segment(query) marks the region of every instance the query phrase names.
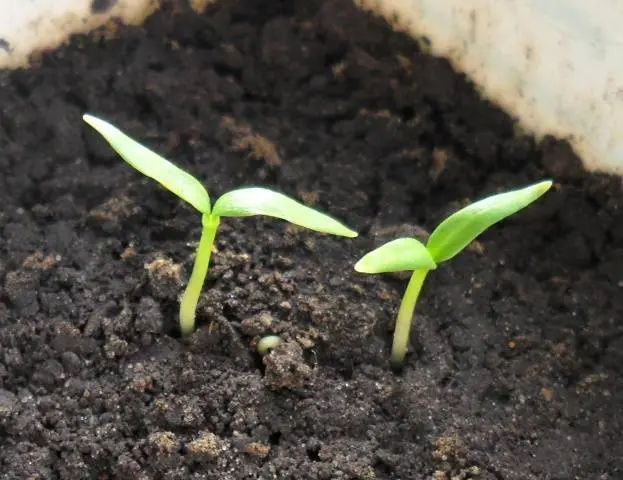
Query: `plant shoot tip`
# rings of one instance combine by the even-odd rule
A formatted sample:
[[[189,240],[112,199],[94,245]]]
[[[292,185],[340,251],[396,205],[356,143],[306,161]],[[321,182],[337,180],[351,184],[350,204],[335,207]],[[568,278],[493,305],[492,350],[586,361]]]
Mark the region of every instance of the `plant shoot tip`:
[[[365,266],[364,262],[362,260],[364,259],[360,259],[356,264],[355,263],[354,270],[360,273],[376,273],[369,271]]]
[[[540,189],[541,192],[544,193],[549,190],[552,186],[553,185],[553,181],[551,180],[548,180],[544,181],[539,184],[541,188]]]
[[[90,125],[92,125],[92,124],[95,119],[96,118],[91,115],[86,113],[82,115],[82,117],[83,121]]]
[[[269,335],[264,337],[259,340],[256,347],[259,354],[263,356],[269,353],[276,348],[281,344],[281,338],[276,335]]]

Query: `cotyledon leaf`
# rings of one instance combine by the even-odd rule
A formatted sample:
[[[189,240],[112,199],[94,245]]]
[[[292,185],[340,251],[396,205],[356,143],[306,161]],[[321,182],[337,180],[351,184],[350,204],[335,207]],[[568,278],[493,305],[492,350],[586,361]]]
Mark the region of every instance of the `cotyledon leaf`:
[[[372,274],[405,271],[411,271],[419,269],[431,270],[436,269],[437,265],[425,246],[418,239],[405,237],[391,241],[373,250],[360,259],[354,267],[357,272]]]
[[[261,187],[249,187],[233,190],[221,196],[215,203],[212,214],[227,217],[242,217],[256,215],[265,215],[281,219],[296,225],[320,232],[353,238],[357,236],[357,233],[336,220],[318,211],[306,206],[283,194]]]
[[[476,202],[451,215],[441,223],[437,227],[431,234],[426,245],[434,260],[438,263],[448,260],[455,256],[484,231],[494,224],[526,207],[547,192],[552,185],[552,181],[544,181],[533,185],[520,189],[491,196]]]
[[[88,114],[84,114],[82,119],[95,129],[128,164],[143,174],[155,180],[183,200],[187,202],[202,213],[210,213],[211,204],[207,190],[196,178],[133,139],[108,122]]]

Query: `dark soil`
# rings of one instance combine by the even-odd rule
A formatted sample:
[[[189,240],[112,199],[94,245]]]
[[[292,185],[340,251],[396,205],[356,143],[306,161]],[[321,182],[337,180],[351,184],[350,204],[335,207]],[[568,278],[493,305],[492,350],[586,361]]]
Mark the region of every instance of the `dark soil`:
[[[564,144],[548,139],[538,147],[532,138],[517,135],[513,120],[481,99],[473,87],[445,61],[419,53],[415,42],[354,7],[349,1],[224,1],[200,16],[180,5],[164,7],[140,28],[108,28],[37,59],[32,70],[1,73],[0,106],[1,297],[0,308],[0,479],[479,479],[623,479],[623,194],[620,179],[583,173],[578,160]],[[200,229],[199,214],[124,164],[80,118],[85,111],[104,117],[205,180],[213,198],[233,187],[256,184],[270,185],[331,213],[363,233],[355,240],[324,236],[267,218],[224,220],[199,313],[199,331],[181,340],[176,329],[177,299],[189,274]],[[388,369],[393,320],[406,281],[394,276],[362,276],[352,270],[353,263],[376,244],[405,233],[428,230],[458,206],[496,191],[518,187],[548,176],[556,187],[534,206],[485,233],[473,247],[431,275],[418,306],[407,364],[399,376]],[[285,343],[262,361],[254,352],[255,341],[266,332],[280,334]]]

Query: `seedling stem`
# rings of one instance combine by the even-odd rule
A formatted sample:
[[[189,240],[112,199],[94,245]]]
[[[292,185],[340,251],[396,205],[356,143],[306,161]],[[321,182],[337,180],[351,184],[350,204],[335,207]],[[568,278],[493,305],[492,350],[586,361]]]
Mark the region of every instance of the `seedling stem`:
[[[416,304],[424,282],[430,270],[424,269],[418,269],[413,271],[401,302],[396,321],[391,358],[391,364],[393,368],[398,368],[403,364],[408,348],[408,340]]]
[[[181,334],[185,336],[193,332],[195,324],[195,312],[208,270],[209,264],[214,242],[218,229],[221,217],[209,214],[202,216],[202,231],[192,272],[185,291],[182,296],[180,306],[180,326]]]

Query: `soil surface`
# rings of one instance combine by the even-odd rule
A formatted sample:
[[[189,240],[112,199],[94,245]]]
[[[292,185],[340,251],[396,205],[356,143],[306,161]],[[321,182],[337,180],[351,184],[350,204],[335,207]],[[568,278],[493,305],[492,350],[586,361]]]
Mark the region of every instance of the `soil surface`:
[[[540,145],[520,132],[513,120],[480,98],[476,90],[445,61],[420,52],[415,42],[345,1],[227,1],[211,5],[203,16],[180,4],[168,4],[138,29],[111,25],[54,53],[40,54],[31,70],[0,74],[0,279],[0,479],[501,479],[623,479],[623,193],[620,179],[585,173],[567,145],[548,138]],[[338,217],[362,234],[354,240],[315,234],[270,218],[223,220],[198,315],[199,328],[190,338],[180,339],[176,325],[177,300],[188,277],[200,231],[199,214],[130,168],[80,119],[86,111],[109,120],[204,180],[213,198],[241,185],[269,185]],[[547,178],[555,179],[553,190],[532,207],[487,232],[465,252],[430,275],[417,308],[407,362],[401,374],[392,373],[388,364],[394,317],[406,282],[398,275],[363,276],[353,271],[353,262],[376,245],[401,235],[421,235],[459,206],[492,193]],[[255,342],[265,334],[281,334],[283,344],[262,360],[255,352]]]

